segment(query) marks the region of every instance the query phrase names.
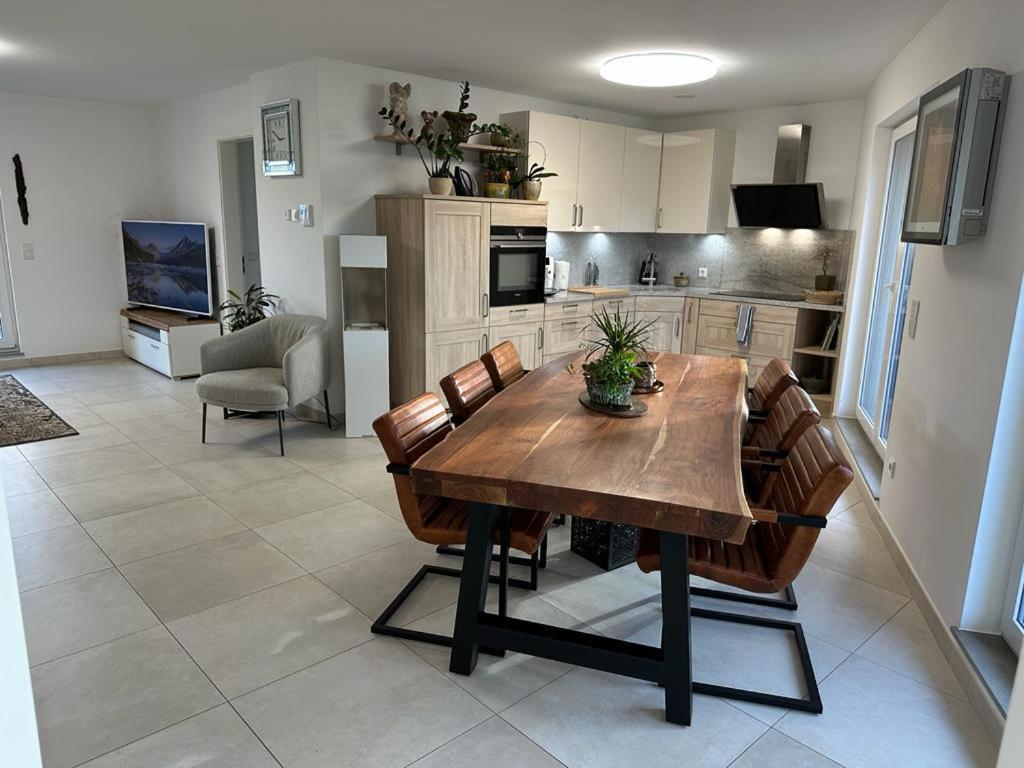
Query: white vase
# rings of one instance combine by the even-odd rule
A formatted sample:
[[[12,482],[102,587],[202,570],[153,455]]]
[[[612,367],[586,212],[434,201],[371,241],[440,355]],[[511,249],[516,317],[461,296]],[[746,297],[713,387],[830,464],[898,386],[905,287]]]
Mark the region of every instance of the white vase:
[[[522,191],[523,199],[534,201],[538,200],[541,192],[541,182],[537,180],[530,181],[524,181],[522,184]]]
[[[441,196],[448,196],[452,194],[453,186],[451,177],[428,177],[428,183],[431,194]]]

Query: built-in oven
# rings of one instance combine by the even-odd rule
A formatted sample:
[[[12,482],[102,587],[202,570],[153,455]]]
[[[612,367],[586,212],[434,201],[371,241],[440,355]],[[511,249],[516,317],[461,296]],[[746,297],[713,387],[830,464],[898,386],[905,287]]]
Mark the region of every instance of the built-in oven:
[[[546,243],[546,227],[497,225],[490,228],[490,291],[489,302],[491,306],[504,306],[544,302],[545,289]]]

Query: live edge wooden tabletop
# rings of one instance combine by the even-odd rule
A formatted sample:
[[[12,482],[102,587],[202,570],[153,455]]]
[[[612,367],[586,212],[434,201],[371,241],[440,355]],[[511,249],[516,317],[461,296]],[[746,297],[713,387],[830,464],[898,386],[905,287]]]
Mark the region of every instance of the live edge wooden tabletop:
[[[746,422],[746,363],[742,359],[661,353],[654,358],[664,391],[640,397],[650,409],[644,417],[626,419],[609,417],[584,408],[577,400],[585,385],[581,375],[569,375],[563,367],[575,357],[571,354],[535,370],[499,394],[410,468],[416,491],[464,500],[568,514],[739,543],[744,539],[752,518],[743,491],[740,458],[741,434]]]

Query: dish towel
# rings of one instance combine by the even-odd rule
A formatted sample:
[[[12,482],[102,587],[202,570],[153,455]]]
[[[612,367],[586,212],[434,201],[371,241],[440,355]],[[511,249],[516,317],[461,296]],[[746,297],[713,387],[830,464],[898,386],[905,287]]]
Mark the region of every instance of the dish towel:
[[[736,330],[736,340],[738,344],[745,346],[749,343],[752,324],[755,310],[755,306],[741,304],[739,307]]]

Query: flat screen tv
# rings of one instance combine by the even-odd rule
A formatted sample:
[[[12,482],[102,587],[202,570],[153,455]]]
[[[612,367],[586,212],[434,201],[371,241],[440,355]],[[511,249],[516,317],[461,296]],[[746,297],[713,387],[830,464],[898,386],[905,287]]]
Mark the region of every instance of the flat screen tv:
[[[207,226],[203,223],[136,221],[121,221],[128,300],[133,304],[208,316],[212,313],[212,289]]]

